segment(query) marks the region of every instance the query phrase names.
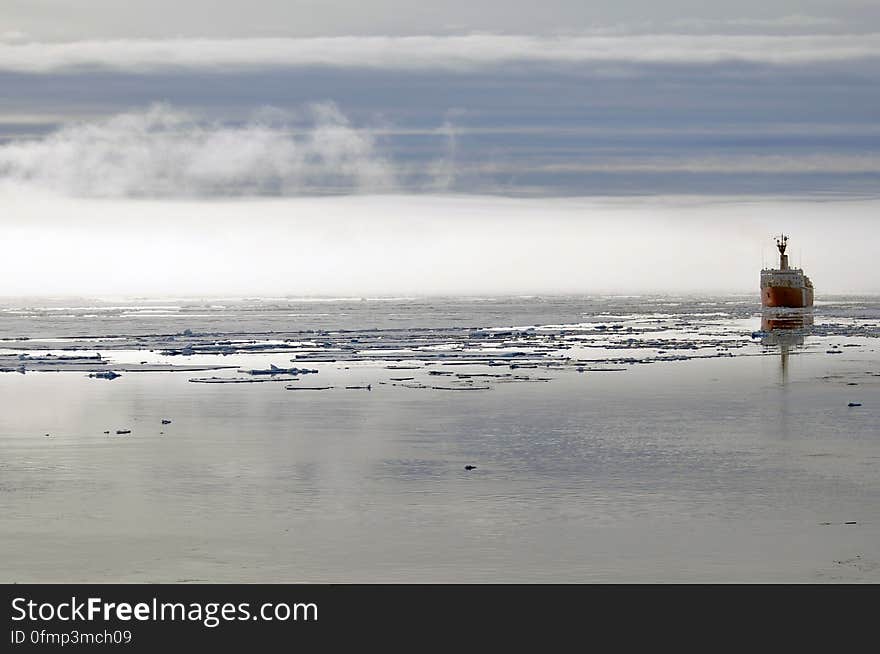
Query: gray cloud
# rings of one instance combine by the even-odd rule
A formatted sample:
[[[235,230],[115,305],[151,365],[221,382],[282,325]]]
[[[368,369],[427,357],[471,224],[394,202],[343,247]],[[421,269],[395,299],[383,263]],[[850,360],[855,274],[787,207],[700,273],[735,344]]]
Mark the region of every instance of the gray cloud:
[[[43,138],[19,140],[0,146],[0,181],[31,185],[74,196],[120,197],[130,196],[281,195],[322,192],[380,191],[392,189],[395,180],[390,164],[377,153],[372,135],[351,126],[345,116],[331,103],[311,105],[300,112],[296,128],[286,123],[293,116],[278,110],[263,110],[246,123],[233,126],[201,122],[192,115],[165,105],[155,105],[144,111],[121,114],[104,120],[67,126]]]
[[[782,30],[795,33],[823,29],[863,32],[880,30],[880,9],[870,0],[675,0],[544,0],[538,4],[530,0],[448,0],[432,3],[397,0],[252,0],[125,0],[3,0],[2,30],[26,32],[41,40],[74,40],[96,38],[159,38],[179,35],[197,37],[396,35],[443,34],[493,30],[505,33],[547,34],[588,30],[600,33],[635,31],[659,32],[682,28],[700,31],[746,31]]]
[[[173,69],[149,72],[113,71],[21,73],[0,71],[4,95],[0,108],[0,143],[27,142],[27,152],[46,152],[46,144],[66,125],[103,125],[119,114],[135,114],[159,99],[187,113],[192,134],[236,134],[276,153],[291,142],[303,145],[316,120],[314,115],[252,115],[256,106],[297,107],[330,100],[345,111],[346,127],[369,145],[370,158],[387,173],[375,182],[336,175],[329,184],[312,173],[300,186],[296,170],[226,152],[228,161],[211,161],[215,167],[237,165],[238,184],[217,173],[213,183],[179,174],[173,182],[152,173],[140,181],[135,173],[122,175],[123,184],[111,184],[115,169],[80,184],[81,172],[43,174],[54,169],[47,156],[26,176],[43,179],[43,187],[91,194],[108,192],[162,196],[212,193],[281,195],[379,190],[550,195],[721,193],[820,195],[825,193],[874,194],[878,186],[880,75],[875,59],[773,64],[741,62],[695,63],[579,62],[480,65],[468,70],[290,66],[243,69],[218,67]],[[185,130],[180,127],[148,137],[160,141]],[[79,144],[90,154],[105,146]],[[26,171],[18,162],[13,169],[20,180]]]

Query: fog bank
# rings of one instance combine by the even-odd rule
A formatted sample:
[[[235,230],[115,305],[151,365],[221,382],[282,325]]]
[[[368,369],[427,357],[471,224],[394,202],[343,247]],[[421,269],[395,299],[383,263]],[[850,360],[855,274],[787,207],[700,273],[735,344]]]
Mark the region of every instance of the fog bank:
[[[878,201],[818,201],[682,198],[516,199],[480,196],[359,196],[208,201],[193,200],[72,199],[8,186],[0,188],[0,220],[6,239],[0,270],[4,282],[0,295],[124,294],[279,295],[379,295],[700,292],[756,292],[760,265],[776,262],[771,236],[783,230],[790,234],[792,264],[802,263],[814,281],[819,300],[823,293],[880,293],[880,278],[874,269]]]

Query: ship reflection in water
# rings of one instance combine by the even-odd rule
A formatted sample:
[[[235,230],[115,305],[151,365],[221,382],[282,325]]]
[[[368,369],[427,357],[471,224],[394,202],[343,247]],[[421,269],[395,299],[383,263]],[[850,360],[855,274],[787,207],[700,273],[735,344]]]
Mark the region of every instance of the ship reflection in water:
[[[811,309],[781,311],[766,309],[762,312],[761,330],[764,334],[761,340],[762,345],[768,348],[779,348],[781,364],[781,380],[784,385],[788,380],[788,359],[790,351],[804,346],[806,336],[808,335],[813,324],[813,315]]]

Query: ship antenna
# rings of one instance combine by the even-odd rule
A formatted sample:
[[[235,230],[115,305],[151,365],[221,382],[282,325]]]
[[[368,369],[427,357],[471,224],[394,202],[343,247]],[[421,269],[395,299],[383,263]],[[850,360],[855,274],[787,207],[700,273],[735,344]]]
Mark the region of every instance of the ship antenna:
[[[779,251],[781,255],[784,255],[787,246],[788,236],[782,233],[779,238],[776,239],[776,244]]]

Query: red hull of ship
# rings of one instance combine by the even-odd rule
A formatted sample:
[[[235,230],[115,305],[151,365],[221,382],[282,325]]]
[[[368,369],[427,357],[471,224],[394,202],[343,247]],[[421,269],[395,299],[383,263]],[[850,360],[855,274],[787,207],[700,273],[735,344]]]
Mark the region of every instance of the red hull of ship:
[[[813,305],[813,292],[811,288],[771,287],[762,288],[762,305],[766,307],[776,307],[799,308],[809,307]]]

